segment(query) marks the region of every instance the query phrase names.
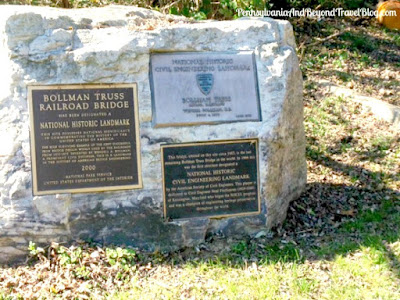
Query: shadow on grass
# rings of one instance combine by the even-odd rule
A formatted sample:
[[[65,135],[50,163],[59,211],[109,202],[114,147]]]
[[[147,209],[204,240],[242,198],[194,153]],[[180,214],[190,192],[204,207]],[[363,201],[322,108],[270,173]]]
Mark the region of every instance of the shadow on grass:
[[[229,245],[230,251],[209,257],[210,264],[217,262],[242,267],[252,262],[271,264],[282,262],[304,263],[306,261],[331,260],[338,256],[343,256],[368,248],[381,253],[393,274],[400,278],[400,263],[399,258],[389,245],[400,240],[400,192],[390,188],[386,182],[399,180],[399,175],[372,171],[362,167],[349,165],[339,160],[333,159],[330,155],[343,153],[354,146],[350,131],[348,136],[339,140],[326,152],[312,150],[311,144],[319,148],[318,144],[324,142],[309,137],[307,152],[308,160],[327,169],[335,175],[347,178],[352,184],[341,184],[321,179],[307,184],[306,190],[301,197],[290,204],[286,221],[281,228],[274,229],[275,239],[262,238],[237,241]],[[343,49],[353,51],[365,57],[369,64],[384,62],[400,62],[399,45],[369,33],[356,33],[351,31],[336,39],[323,44],[330,49]],[[392,145],[391,141],[377,141],[371,149],[355,154],[359,160],[368,160],[376,163],[385,158],[386,152]],[[329,111],[339,125],[350,122],[338,112]],[[332,75],[339,75],[346,79],[353,77],[348,73],[331,70]],[[308,33],[303,25],[302,30],[311,37],[319,30],[312,30]],[[372,80],[374,77],[365,77],[364,80]],[[316,126],[321,121],[316,117]],[[193,261],[198,261],[197,256]]]
[[[400,42],[397,31],[387,29],[373,22],[368,28],[373,28],[376,30],[362,30],[360,26],[353,27],[351,30],[344,32],[335,39],[328,39],[326,42],[322,43],[331,50],[337,50],[342,49],[346,51],[353,52],[360,54],[365,54],[371,59],[371,63],[387,62],[392,63],[400,62],[400,57],[399,52],[400,46]],[[299,46],[304,38],[308,38],[308,41],[311,42],[312,38],[325,38],[337,30],[343,31],[342,24],[343,23],[335,24],[335,22],[330,21],[325,24],[319,24],[310,20],[300,26],[294,26],[295,34],[296,32]],[[384,37],[375,33],[381,33],[387,35]],[[314,49],[318,54],[318,49]],[[355,26],[352,24],[353,25],[348,24],[348,26]],[[328,28],[331,30],[326,30]]]
[[[351,185],[317,182],[309,183],[301,197],[290,204],[287,218],[282,228],[275,229],[276,238],[271,241],[267,239],[246,239],[232,244],[229,252],[217,255],[209,259],[209,264],[222,263],[232,266],[243,267],[254,261],[259,264],[292,263],[304,263],[305,261],[332,260],[339,255],[344,256],[366,248],[379,251],[387,263],[390,270],[395,276],[400,277],[400,261],[389,245],[400,240],[400,193],[385,186],[380,179],[383,175],[391,178],[391,175],[378,172],[373,172],[360,167],[348,165],[324,155],[322,158],[308,157],[313,161],[328,168],[333,172],[352,178],[357,178],[357,182]]]

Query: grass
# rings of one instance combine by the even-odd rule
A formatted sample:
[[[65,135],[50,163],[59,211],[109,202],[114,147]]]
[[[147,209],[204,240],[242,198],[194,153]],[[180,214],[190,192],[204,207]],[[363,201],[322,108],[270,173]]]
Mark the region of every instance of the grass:
[[[94,262],[101,269],[102,264],[106,264],[105,277],[114,281],[109,286],[106,280],[101,283],[92,278],[97,269],[81,262],[87,257],[92,257],[88,249],[78,247],[72,251],[66,249],[58,251],[61,268],[73,270],[71,277],[80,284],[74,291],[75,295],[85,295],[97,299],[325,299],[400,299],[400,196],[399,166],[400,162],[398,133],[389,126],[363,113],[358,105],[343,98],[325,97],[317,101],[306,98],[305,109],[305,125],[307,136],[307,153],[309,176],[308,188],[301,198],[292,203],[286,224],[275,232],[276,239],[271,240],[266,238],[237,240],[215,239],[207,244],[209,251],[188,250],[188,253],[158,253],[140,257],[135,253],[122,248],[106,250],[103,259]],[[47,297],[57,297],[63,294],[55,285],[51,291],[41,291]],[[15,293],[3,289],[0,299],[18,299]],[[228,247],[218,248],[218,242]]]
[[[236,239],[216,236],[204,245],[205,250],[188,249],[182,252],[168,253],[140,254],[130,249],[120,248],[103,249],[89,244],[71,248],[54,245],[46,250],[30,245],[31,254],[44,262],[35,265],[11,269],[7,279],[5,268],[0,271],[0,285],[18,274],[20,282],[32,287],[32,279],[45,286],[46,278],[54,276],[54,280],[47,290],[39,287],[39,291],[45,298],[54,298],[64,295],[69,290],[59,284],[67,271],[72,282],[77,282],[72,294],[78,298],[84,296],[94,299],[327,299],[400,299],[400,185],[399,172],[400,160],[398,131],[368,115],[364,114],[358,105],[344,98],[325,97],[317,101],[306,97],[305,108],[305,125],[307,137],[307,155],[309,171],[308,190],[290,206],[287,221],[281,228],[275,230],[275,238],[262,237],[258,238]],[[8,283],[8,289],[2,289],[1,300],[30,298],[29,293],[19,296],[12,283]],[[306,81],[306,87],[313,88],[313,84]]]
[[[174,265],[167,263],[158,265],[150,277],[132,281],[127,291],[111,295],[109,299],[147,299],[152,298],[179,299],[400,299],[400,208],[398,167],[400,162],[398,154],[399,142],[396,132],[388,130],[389,126],[363,114],[358,105],[343,98],[329,98],[306,102],[305,121],[308,143],[307,154],[310,174],[309,185],[325,185],[326,191],[321,188],[311,189],[298,200],[293,203],[292,207],[301,207],[302,213],[289,213],[288,222],[280,229],[284,232],[271,242],[260,239],[239,240],[230,245],[229,249],[206,259],[195,255]],[[308,228],[311,234],[303,234],[308,231],[301,223],[301,216],[309,219],[322,217],[322,213],[315,205],[321,205],[324,199],[328,198],[330,206],[344,195],[349,196],[338,208],[353,211],[327,229],[320,229],[317,221]],[[359,157],[365,154],[367,148],[369,160],[362,162]],[[337,211],[324,210],[325,214],[333,216]],[[391,170],[396,176],[387,175]],[[291,216],[297,221],[291,224]],[[313,203],[306,203],[312,197]]]
[[[398,31],[385,29],[379,26],[374,19],[366,21],[370,24],[359,25],[357,21],[347,20],[321,20],[317,25],[313,21],[306,22],[295,19],[295,29],[298,41],[302,42],[300,52],[305,54],[302,57],[302,69],[308,80],[317,82],[322,79],[329,80],[340,85],[344,85],[356,90],[360,93],[369,95],[396,105],[400,105],[400,82],[398,69],[400,65],[400,35]],[[342,33],[338,37],[307,48],[307,44],[311,43],[316,38],[325,38],[335,32]]]
[[[53,245],[45,250],[30,244],[31,255],[40,260],[36,265],[0,269],[0,300],[31,298],[34,292],[46,298],[69,297],[100,299],[341,299],[400,299],[400,139],[398,130],[362,111],[361,106],[345,98],[319,95],[318,80],[335,77],[342,86],[354,82],[355,87],[374,94],[381,86],[395,91],[388,99],[393,103],[400,103],[398,94],[399,80],[382,78],[378,73],[388,70],[398,74],[400,66],[396,60],[400,40],[398,32],[382,29],[373,24],[367,27],[357,27],[336,39],[306,50],[301,65],[305,79],[305,127],[307,139],[308,182],[307,189],[300,198],[290,204],[286,223],[273,231],[274,238],[267,237],[239,239],[213,236],[199,249],[187,249],[180,252],[144,254],[125,248],[103,248],[98,245],[88,244],[70,248]],[[311,31],[330,35],[340,26],[334,23],[322,24],[310,24]],[[65,286],[64,278],[71,283],[71,287]]]
[[[400,294],[397,276],[391,271],[390,261],[386,256],[385,248],[363,247],[350,255],[337,255],[332,260],[281,262],[258,264],[253,263],[247,266],[227,266],[223,263],[215,264],[204,262],[195,265],[187,264],[178,271],[167,268],[169,281],[165,282],[155,279],[144,282],[133,282],[129,291],[112,295],[111,299],[152,299],[156,298],[171,299],[318,299],[398,299]],[[165,269],[156,271],[164,273]]]

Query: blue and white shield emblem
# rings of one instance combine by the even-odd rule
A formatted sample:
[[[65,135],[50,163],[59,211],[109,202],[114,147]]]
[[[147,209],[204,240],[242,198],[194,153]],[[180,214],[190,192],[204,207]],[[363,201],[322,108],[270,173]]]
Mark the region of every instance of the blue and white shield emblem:
[[[201,74],[197,74],[196,76],[197,84],[200,90],[204,95],[208,95],[211,91],[213,86],[214,80],[213,74],[207,73],[203,73]]]

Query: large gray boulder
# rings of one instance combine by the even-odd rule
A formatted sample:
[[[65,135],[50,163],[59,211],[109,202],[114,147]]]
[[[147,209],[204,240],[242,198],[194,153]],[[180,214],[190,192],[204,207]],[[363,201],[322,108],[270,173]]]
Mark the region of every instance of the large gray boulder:
[[[300,195],[306,183],[305,141],[303,123],[302,78],[296,53],[292,28],[289,22],[263,18],[215,22],[194,22],[135,7],[112,7],[74,10],[21,6],[1,6],[0,31],[0,129],[0,263],[9,262],[25,254],[29,240],[37,243],[68,242],[79,239],[136,246],[151,251],[157,249],[170,250],[201,243],[207,233],[222,232],[228,235],[255,234],[284,222],[289,202]],[[138,83],[138,90],[143,189],[97,193],[32,196],[31,188],[32,184],[29,130],[29,114],[27,104],[27,86],[31,84],[128,83]],[[184,127],[153,128],[151,121],[152,117],[151,95],[149,79],[149,52],[158,51],[227,51],[250,50],[255,52],[263,122],[240,122]],[[259,138],[260,168],[261,214],[244,217],[232,217],[219,219],[199,218],[183,221],[165,222],[163,218],[161,181],[160,144],[167,142],[173,143],[246,138]]]

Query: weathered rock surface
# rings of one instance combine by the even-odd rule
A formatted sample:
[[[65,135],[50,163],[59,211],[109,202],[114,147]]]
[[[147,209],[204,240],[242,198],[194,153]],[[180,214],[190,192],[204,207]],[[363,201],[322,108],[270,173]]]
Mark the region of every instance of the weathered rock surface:
[[[378,118],[392,124],[397,127],[400,127],[400,107],[386,102],[376,98],[360,94],[353,90],[345,87],[335,85],[334,83],[327,81],[323,81],[318,84],[322,87],[326,89],[328,93],[332,94],[339,97],[343,97],[351,99],[361,104],[363,108],[370,112]]]
[[[253,234],[271,228],[284,220],[289,202],[299,196],[306,182],[305,143],[303,126],[302,79],[295,51],[295,44],[291,26],[288,22],[269,19],[243,19],[232,21],[193,23],[186,20],[132,7],[112,7],[92,9],[68,10],[41,7],[13,6],[2,6],[0,22],[0,86],[0,263],[6,263],[24,254],[29,241],[46,244],[51,241],[66,242],[81,239],[136,246],[149,250],[160,249],[174,249],[201,243],[207,233],[221,231],[227,234]],[[32,183],[29,132],[29,116],[27,106],[27,84],[107,83],[127,83],[138,82],[143,189],[126,191],[84,194],[67,194],[33,197],[31,190]],[[245,122],[170,128],[153,128],[151,122],[152,111],[149,78],[149,52],[156,51],[226,51],[255,50],[263,122]],[[263,213],[255,216],[214,219],[207,218],[167,223],[162,219],[162,205],[160,144],[164,142],[187,142],[226,139],[254,138],[260,138],[260,184]]]

